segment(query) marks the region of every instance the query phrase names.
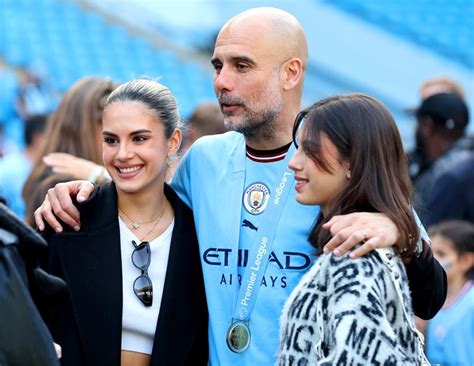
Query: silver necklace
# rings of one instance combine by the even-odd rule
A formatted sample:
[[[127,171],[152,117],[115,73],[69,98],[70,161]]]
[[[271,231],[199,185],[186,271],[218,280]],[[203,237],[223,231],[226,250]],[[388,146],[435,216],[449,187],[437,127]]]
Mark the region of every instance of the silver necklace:
[[[160,221],[164,214],[166,206],[167,206],[167,201],[164,202],[163,208],[160,215],[156,218],[154,223],[150,230],[148,230],[146,234],[141,238],[140,239],[141,242],[154,230]],[[128,218],[132,223],[131,224],[134,229],[138,229],[140,226],[147,223],[139,223],[131,219],[131,218],[127,216],[123,210],[119,209],[119,212],[123,213],[127,219]],[[154,222],[152,221],[154,220],[147,222],[148,223]],[[137,226],[137,228],[135,224],[139,225]]]
[[[119,208],[119,212],[121,213],[130,221],[133,228],[135,230],[139,229],[141,225],[143,225],[151,223],[155,221],[159,217],[163,214],[163,213],[159,216],[149,221],[143,222],[139,222],[135,220],[134,220],[126,214],[123,210]],[[165,204],[166,206],[166,203]]]

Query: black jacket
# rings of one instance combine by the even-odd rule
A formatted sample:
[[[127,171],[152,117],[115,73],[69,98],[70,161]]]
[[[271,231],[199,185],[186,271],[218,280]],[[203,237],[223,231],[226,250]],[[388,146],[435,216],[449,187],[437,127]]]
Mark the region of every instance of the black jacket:
[[[120,365],[122,321],[122,277],[119,226],[117,214],[117,196],[114,184],[110,183],[96,189],[91,198],[79,207],[82,223],[81,232],[52,233],[49,239],[49,251],[48,268],[50,272],[65,279],[70,293],[57,304],[49,304],[46,319],[54,339],[63,349],[62,365]],[[208,356],[208,315],[198,246],[192,213],[169,186],[165,185],[165,193],[174,210],[175,220],[161,305],[151,358],[151,365],[206,365]]]
[[[47,243],[30,227],[23,222],[9,209],[4,204],[0,203],[0,365],[35,366],[51,366],[60,365],[53,344],[53,340],[33,301],[34,293],[53,300],[55,295],[66,289],[63,281],[49,276],[38,268],[38,259],[47,249]]]

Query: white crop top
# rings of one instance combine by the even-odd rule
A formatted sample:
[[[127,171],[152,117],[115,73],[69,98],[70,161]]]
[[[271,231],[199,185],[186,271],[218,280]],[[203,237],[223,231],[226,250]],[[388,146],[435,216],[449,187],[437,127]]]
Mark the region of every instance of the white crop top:
[[[120,238],[122,262],[123,311],[122,316],[122,350],[126,350],[148,354],[152,354],[153,342],[161,304],[170,248],[172,233],[174,225],[174,220],[162,234],[150,242],[151,258],[148,274],[151,279],[153,287],[153,301],[152,306],[148,307],[143,304],[136,296],[133,289],[133,284],[135,280],[142,272],[133,265],[131,258],[134,247],[132,240],[140,244],[140,241],[119,216]]]

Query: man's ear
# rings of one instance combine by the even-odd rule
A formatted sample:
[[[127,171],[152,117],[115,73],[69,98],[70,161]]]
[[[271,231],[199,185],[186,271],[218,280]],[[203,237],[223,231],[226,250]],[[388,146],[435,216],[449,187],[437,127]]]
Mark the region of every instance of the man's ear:
[[[291,58],[285,62],[282,66],[281,70],[282,74],[282,86],[283,90],[290,90],[296,87],[300,82],[303,75],[303,64],[300,58]]]

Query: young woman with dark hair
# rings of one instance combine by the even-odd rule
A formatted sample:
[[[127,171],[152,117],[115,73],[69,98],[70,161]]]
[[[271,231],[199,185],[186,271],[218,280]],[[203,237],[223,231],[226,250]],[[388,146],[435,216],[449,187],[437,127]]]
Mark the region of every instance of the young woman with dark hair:
[[[421,339],[414,325],[412,308],[403,256],[411,256],[418,241],[419,231],[411,206],[411,187],[401,139],[395,123],[389,112],[381,103],[366,95],[354,94],[323,99],[299,114],[295,123],[294,141],[298,148],[288,166],[295,172],[297,201],[306,205],[319,205],[321,210],[308,237],[317,254],[322,254],[289,297],[282,314],[278,365],[303,364],[307,365],[354,364],[420,364],[426,361],[422,349]],[[323,254],[323,247],[332,235],[323,225],[333,217],[358,211],[383,212],[397,225],[400,232],[400,249],[378,249],[358,259],[352,259],[347,254],[339,257],[332,253]],[[365,233],[360,232],[361,242],[365,240]]]

